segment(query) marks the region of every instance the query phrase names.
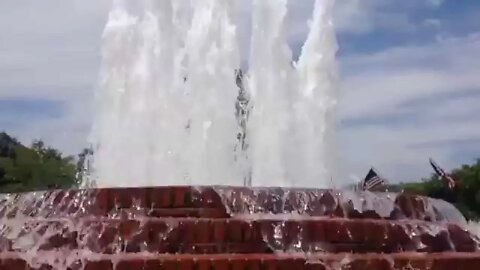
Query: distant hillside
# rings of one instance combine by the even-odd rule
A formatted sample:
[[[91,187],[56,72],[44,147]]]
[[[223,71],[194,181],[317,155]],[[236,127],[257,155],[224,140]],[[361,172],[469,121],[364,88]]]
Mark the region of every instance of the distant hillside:
[[[73,186],[75,183],[76,166],[72,157],[65,157],[57,150],[50,147],[46,147],[42,141],[35,141],[31,147],[24,146],[15,139],[4,132],[0,132],[0,192],[15,192],[47,189],[52,188],[65,188]]]

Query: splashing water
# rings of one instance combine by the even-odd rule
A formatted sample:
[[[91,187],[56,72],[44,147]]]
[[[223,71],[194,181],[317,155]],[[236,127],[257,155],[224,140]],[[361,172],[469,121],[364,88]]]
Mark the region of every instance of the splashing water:
[[[470,221],[468,224],[468,228],[471,232],[475,234],[479,237],[480,237],[480,222]]]
[[[93,180],[97,186],[133,186],[181,184],[200,185],[304,186],[319,187],[329,186],[334,170],[335,159],[329,155],[333,152],[333,114],[335,106],[336,65],[335,58],[337,46],[331,19],[333,0],[316,0],[309,31],[298,62],[292,62],[292,53],[287,43],[286,32],[287,0],[252,0],[251,46],[248,71],[243,76],[239,71],[241,60],[237,34],[238,27],[234,20],[234,0],[209,0],[187,1],[150,0],[141,5],[140,16],[126,2],[115,0],[103,36],[103,59],[101,89],[97,98],[98,114],[92,133],[95,154],[93,162]]]

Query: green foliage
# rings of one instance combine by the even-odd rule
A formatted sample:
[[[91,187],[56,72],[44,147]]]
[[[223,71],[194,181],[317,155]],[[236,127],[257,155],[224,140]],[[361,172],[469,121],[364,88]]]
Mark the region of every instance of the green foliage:
[[[452,171],[453,178],[457,180],[457,186],[453,189],[448,188],[448,186],[435,175],[433,175],[429,178],[417,183],[402,184],[403,189],[407,192],[412,193],[419,194],[431,197],[445,200],[453,204],[469,219],[476,219],[480,218],[480,159],[471,165],[464,165]]]
[[[52,188],[68,188],[74,186],[76,182],[75,179],[76,168],[72,157],[65,157],[57,150],[50,147],[46,147],[42,141],[35,141],[30,148],[21,144],[16,140],[5,133],[0,133],[0,192],[19,192],[37,190],[42,190]]]

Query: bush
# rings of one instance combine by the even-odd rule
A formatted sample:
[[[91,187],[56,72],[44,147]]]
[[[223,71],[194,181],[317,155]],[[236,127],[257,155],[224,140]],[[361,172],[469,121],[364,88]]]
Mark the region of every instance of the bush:
[[[452,171],[452,177],[457,180],[457,186],[453,189],[448,188],[446,184],[439,179],[437,175],[432,175],[429,179],[424,179],[418,183],[410,183],[401,185],[405,191],[426,196],[445,200],[453,204],[469,219],[478,219],[480,216],[480,159],[471,165],[464,165]]]
[[[16,140],[5,133],[0,133],[0,192],[18,192],[49,189],[54,188],[69,188],[75,185],[75,178],[76,168],[73,157],[65,157],[57,150],[50,147],[46,147],[42,141],[35,141],[30,148],[21,144]]]

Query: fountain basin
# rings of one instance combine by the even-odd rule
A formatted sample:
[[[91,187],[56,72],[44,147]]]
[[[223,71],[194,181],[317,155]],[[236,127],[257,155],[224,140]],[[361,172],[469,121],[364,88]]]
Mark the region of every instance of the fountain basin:
[[[451,204],[429,198],[399,193],[355,193],[350,191],[310,189],[177,186],[173,187],[116,188],[81,190],[61,190],[3,195],[0,204],[0,216],[2,220],[0,235],[0,257],[2,269],[221,269],[361,269],[422,269],[477,269],[480,265],[480,238],[468,230],[463,216]]]

